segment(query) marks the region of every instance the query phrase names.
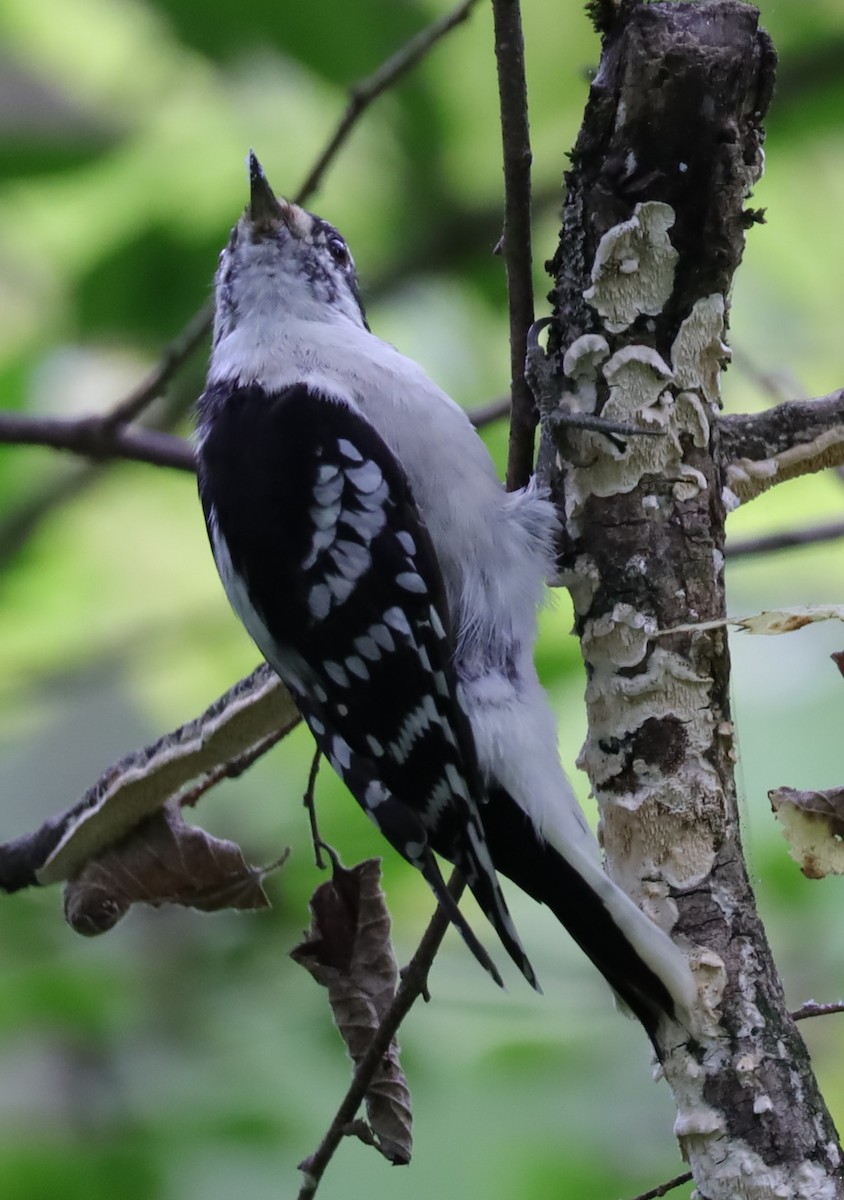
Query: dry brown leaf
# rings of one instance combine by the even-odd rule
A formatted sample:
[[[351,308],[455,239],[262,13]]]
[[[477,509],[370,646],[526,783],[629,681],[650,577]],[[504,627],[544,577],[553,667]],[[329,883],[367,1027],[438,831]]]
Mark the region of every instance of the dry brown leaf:
[[[130,835],[98,857],[87,862],[77,876],[66,885],[64,900],[65,917],[74,930],[90,937],[111,929],[135,902],[155,906],[170,903],[212,912],[223,908],[258,909],[270,906],[261,881],[267,871],[247,864],[239,847],[233,842],[214,838],[201,828],[186,824],[177,803],[171,802],[142,822]]]
[[[784,787],[769,792],[769,799],[789,843],[791,856],[797,861],[805,875],[810,878],[821,878],[831,874],[844,874],[844,788],[837,788],[826,791],[801,791]]]
[[[311,900],[312,921],[308,939],[292,950],[290,955],[327,989],[334,1019],[355,1064],[361,1060],[396,993],[398,973],[390,939],[390,919],[380,881],[380,859],[369,859],[348,870],[335,861],[332,880],[317,887]],[[366,1093],[367,1116],[380,1152],[394,1164],[408,1164],[412,1151],[412,1122],[410,1093],[400,1065],[398,1042],[393,1039]]]

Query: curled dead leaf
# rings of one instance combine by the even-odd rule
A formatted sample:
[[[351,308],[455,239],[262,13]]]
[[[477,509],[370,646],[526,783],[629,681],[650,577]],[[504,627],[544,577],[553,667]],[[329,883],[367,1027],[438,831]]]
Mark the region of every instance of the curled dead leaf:
[[[769,792],[769,798],[774,812],[781,824],[790,848],[790,853],[808,878],[822,878],[830,874],[844,874],[844,788],[836,788],[825,791],[804,791],[783,787]]]
[[[261,883],[268,870],[248,865],[235,842],[214,838],[203,829],[186,823],[177,802],[170,802],[135,828],[131,834],[99,856],[88,861],[65,888],[64,907],[66,920],[76,932],[91,937],[111,929],[135,902],[156,906],[168,903],[209,911],[230,908],[250,910],[268,907],[270,903]]]
[[[355,1064],[363,1058],[381,1021],[395,996],[398,974],[390,938],[390,919],[380,881],[380,860],[369,859],[348,870],[335,860],[332,879],[318,886],[310,902],[312,921],[307,939],[291,951],[291,956],[328,990],[333,1018]],[[412,1151],[412,1113],[408,1085],[400,1066],[398,1042],[393,1039],[370,1083],[365,1098],[367,1116],[379,1151],[393,1164],[402,1165],[409,1163]]]

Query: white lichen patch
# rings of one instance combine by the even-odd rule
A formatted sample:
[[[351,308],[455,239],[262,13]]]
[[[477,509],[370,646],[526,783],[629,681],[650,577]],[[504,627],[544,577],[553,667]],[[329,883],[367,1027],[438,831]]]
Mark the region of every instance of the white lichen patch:
[[[610,351],[609,344],[603,336],[594,334],[585,334],[575,340],[565,352],[563,360],[563,373],[569,378],[576,381],[581,380],[596,381],[600,365],[609,357]]]
[[[593,558],[588,555],[579,555],[570,571],[559,572],[559,585],[568,587],[576,612],[588,612],[591,607],[600,582],[600,575],[598,567]]]
[[[603,318],[608,332],[622,332],[641,314],[658,315],[671,295],[678,254],[671,243],[667,232],[674,225],[675,213],[669,205],[656,201],[648,201],[636,205],[633,216],[606,232],[599,243],[591,273],[592,286],[583,292],[584,298]]]
[[[776,483],[823,469],[844,465],[844,426],[837,425],[824,431],[812,441],[789,447],[776,456],[761,460],[739,459],[727,465],[726,485],[741,504],[760,496]]]
[[[715,293],[698,300],[689,315],[681,325],[671,349],[671,358],[676,382],[680,388],[700,391],[713,409],[717,409],[720,402],[720,374],[724,364],[730,358],[730,349],[723,340],[725,305],[723,295]]]
[[[689,961],[698,989],[702,1013],[712,1033],[717,1031],[720,1018],[720,1005],[728,979],[726,967],[722,958],[714,951],[706,947],[696,947],[690,956]]]
[[[596,619],[586,621],[582,637],[582,648],[586,660],[593,663],[597,657],[618,667],[632,667],[642,661],[647,651],[650,639],[656,631],[656,621],[651,617],[639,612],[629,604],[619,603],[609,612]]]
[[[704,448],[709,444],[710,430],[710,421],[703,404],[696,393],[686,390],[679,393],[675,400],[677,419],[691,438],[695,446]]]
[[[621,619],[611,628],[595,620],[584,645],[591,673],[585,694],[589,711],[589,735],[581,751],[577,764],[588,772],[601,807],[608,866],[615,880],[639,900],[644,898],[643,880],[659,881],[674,889],[693,886],[710,872],[715,854],[706,813],[715,812],[723,801],[717,772],[706,756],[715,734],[708,708],[712,679],[696,675],[683,659],[659,646],[651,650],[646,670],[626,678],[615,674],[620,649],[631,666],[642,660],[650,626],[625,606],[619,606]],[[673,758],[668,745],[655,761],[632,760],[623,739],[641,729],[646,722],[671,718],[666,737],[673,726],[686,741],[676,754],[676,765],[666,766],[665,756]],[[626,785],[621,791],[614,784],[623,771]],[[698,819],[690,825],[690,809]]]

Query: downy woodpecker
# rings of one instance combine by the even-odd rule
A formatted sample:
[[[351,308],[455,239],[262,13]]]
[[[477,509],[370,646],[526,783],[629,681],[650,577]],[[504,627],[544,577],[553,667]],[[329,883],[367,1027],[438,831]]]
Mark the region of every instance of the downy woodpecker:
[[[344,238],[329,223],[274,195],[254,154],[250,156],[251,199],[220,258],[215,284],[216,313],[207,387],[198,404],[199,487],[214,557],[229,600],[257,646],[288,687],[322,752],[390,844],[422,873],[479,961],[500,982],[497,969],[445,889],[435,853],[458,867],[511,957],[534,987],[535,976],[512,922],[495,872],[501,872],[553,912],[652,1036],[662,1015],[684,1018],[694,994],[685,957],[602,871],[597,846],[560,766],[554,719],[532,663],[537,611],[551,566],[557,519],[552,506],[535,485],[507,495],[468,416],[416,364],[370,332],[359,296],[354,264]]]

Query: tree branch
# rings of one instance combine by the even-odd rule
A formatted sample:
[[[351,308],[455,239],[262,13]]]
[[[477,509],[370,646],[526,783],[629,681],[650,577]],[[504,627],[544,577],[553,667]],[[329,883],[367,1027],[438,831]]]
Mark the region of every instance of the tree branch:
[[[70,451],[95,460],[122,458],[191,472],[195,470],[194,453],[186,439],[158,430],[126,426],[113,420],[113,410],[101,417],[83,417],[77,418],[45,417],[13,412],[0,412],[0,444],[39,445]]]
[[[213,317],[213,306],[209,303],[197,312],[177,335],[165,347],[157,362],[142,381],[100,419],[103,435],[116,432],[119,427],[135,420],[156,399],[161,396],[170,382],[204,341],[210,330]]]
[[[512,399],[507,478],[508,491],[520,488],[528,482],[534,470],[534,439],[538,416],[534,398],[524,374],[527,349],[527,333],[534,320],[531,235],[531,155],[523,38],[519,0],[492,0],[502,136],[505,199],[502,245],[507,277],[510,337],[511,393]]]
[[[795,530],[782,531],[736,541],[727,541],[725,552],[727,559],[732,560],[756,556],[785,549],[814,545],[844,538],[844,520]]]
[[[752,5],[723,0],[697,4],[631,2],[602,8],[607,20],[602,56],[568,174],[563,229],[555,261],[554,337],[549,337],[561,403],[664,433],[662,437],[632,438],[621,451],[596,435],[572,431],[560,478],[552,478],[555,498],[566,515],[570,544],[560,566],[571,574],[576,623],[587,668],[588,733],[580,758],[600,807],[607,866],[613,877],[685,947],[700,988],[699,1027],[691,1041],[668,1028],[658,1035],[660,1060],[679,1109],[675,1129],[701,1196],[761,1200],[779,1191],[793,1200],[844,1196],[844,1169],[833,1122],[817,1085],[805,1046],[791,1018],[756,908],[742,853],[736,796],[723,569],[725,522],[723,457],[718,457],[720,380],[731,289],[749,223],[746,201],[761,171],[762,122],[773,87],[775,56]]]
[[[160,430],[135,426],[114,425],[110,413],[102,417],[62,418],[0,411],[0,444],[19,445],[38,445],[71,452],[99,462],[116,459],[125,459],[195,473],[196,463],[193,448],[188,440]],[[468,416],[476,428],[482,428],[505,417],[510,410],[510,398],[502,398],[468,411]]]
[[[754,499],[776,484],[823,469],[844,465],[844,388],[818,399],[790,401],[759,413],[721,417],[718,423],[720,438],[719,457],[728,487],[741,504]]]
[[[44,885],[72,877],[87,862],[130,833],[143,820],[171,800],[192,804],[223,778],[237,776],[290,731],[301,720],[297,709],[272,669],[264,663],[249,676],[238,682],[199,716],[113,764],[73,807],[50,819],[34,832],[0,845],[0,891],[12,892],[28,886]]]
[[[402,973],[402,981],[390,1006],[379,1026],[366,1053],[355,1070],[351,1084],[317,1150],[299,1166],[304,1177],[297,1200],[310,1200],[316,1193],[325,1170],[352,1122],[377,1070],[401,1023],[417,999],[426,994],[428,974],[449,925],[449,919],[438,905],[410,963]],[[465,885],[456,869],[449,879],[448,888],[455,901],[459,901]]]
[[[457,7],[422,30],[367,78],[354,84],[350,90],[350,99],[347,107],[330,139],[295,196],[295,203],[302,204],[318,189],[327,168],[344,144],[354,126],[368,107],[400,78],[416,65],[450,31],[467,19],[477,0],[463,0]]]

